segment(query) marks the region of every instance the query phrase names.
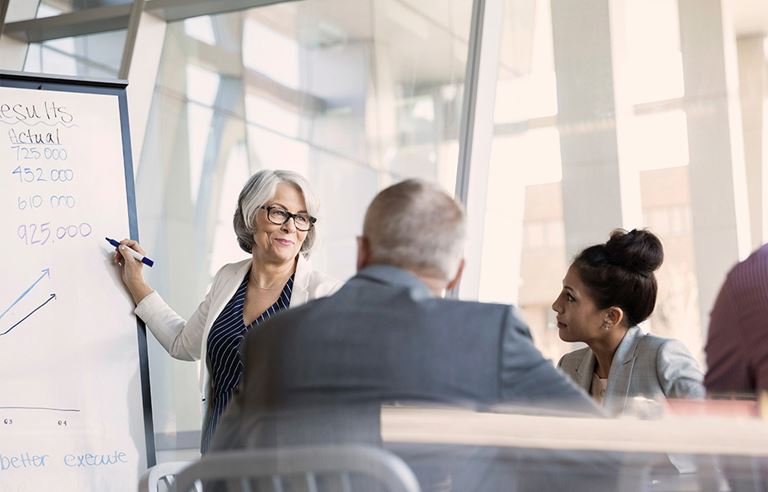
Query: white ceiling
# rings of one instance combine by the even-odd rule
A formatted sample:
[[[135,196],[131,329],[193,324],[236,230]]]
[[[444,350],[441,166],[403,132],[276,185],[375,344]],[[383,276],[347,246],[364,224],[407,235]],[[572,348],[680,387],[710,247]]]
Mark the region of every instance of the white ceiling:
[[[250,11],[249,16],[260,22],[264,22],[304,45],[326,45],[344,44],[358,40],[375,40],[379,54],[386,52],[394,78],[423,82],[462,79],[464,70],[472,0],[377,0],[370,2],[355,0],[319,0],[311,2],[292,2]],[[537,11],[548,13],[548,0],[505,0],[505,34],[501,56],[502,76],[529,72],[531,63],[534,23]],[[768,0],[722,0],[729,11],[737,36],[768,32]],[[626,0],[641,3],[647,0]]]
[[[760,33],[764,34],[768,33],[768,0],[730,0],[729,5],[734,25],[735,32],[739,35],[755,34]]]

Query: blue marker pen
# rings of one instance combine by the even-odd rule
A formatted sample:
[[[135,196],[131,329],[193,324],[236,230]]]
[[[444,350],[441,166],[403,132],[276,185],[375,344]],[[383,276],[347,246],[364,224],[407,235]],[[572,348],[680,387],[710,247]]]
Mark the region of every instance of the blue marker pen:
[[[126,246],[125,250],[134,258],[139,261],[152,268],[154,261],[144,256],[132,249]],[[106,237],[105,239],[113,246],[117,249],[120,245],[119,242],[113,239]]]

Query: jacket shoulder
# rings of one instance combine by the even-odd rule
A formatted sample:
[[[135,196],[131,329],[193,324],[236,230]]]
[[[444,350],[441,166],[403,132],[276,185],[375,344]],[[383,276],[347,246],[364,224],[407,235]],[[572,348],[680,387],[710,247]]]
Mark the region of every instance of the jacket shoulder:
[[[561,357],[557,365],[558,367],[567,372],[574,372],[579,365],[590,349],[587,347],[567,353]]]
[[[639,337],[637,350],[640,352],[647,352],[655,354],[666,345],[670,343],[674,344],[677,340],[662,337],[648,333],[644,333]]]
[[[450,319],[455,319],[457,315],[463,318],[471,318],[490,323],[496,320],[500,323],[516,327],[519,325],[524,327],[527,332],[527,327],[522,318],[513,305],[451,299],[439,298],[430,298],[425,301],[431,306],[431,310],[437,313],[442,317],[446,317]]]
[[[317,293],[319,297],[330,295],[338,290],[344,283],[331,276],[318,270],[311,270],[309,273],[309,286],[310,290]]]
[[[682,341],[675,339],[648,335],[643,339],[648,339],[647,353],[651,363],[655,363],[655,368],[658,381],[664,394],[668,398],[704,398],[705,390],[703,385],[704,375],[698,363]]]
[[[655,356],[658,365],[662,366],[667,364],[685,361],[686,363],[690,362],[696,365],[695,359],[684,343],[679,340],[672,338],[666,338],[653,335],[647,335],[640,341],[645,343],[645,349]]]
[[[217,271],[212,280],[210,286],[210,291],[217,292],[218,287],[223,283],[231,279],[240,272],[244,273],[252,259],[248,258],[237,262],[229,263],[224,265]]]
[[[234,274],[242,269],[252,261],[248,258],[243,260],[236,262],[226,264],[221,267],[214,276],[214,282],[219,279],[228,277]]]
[[[521,317],[514,305],[486,302],[451,299],[439,297],[429,298],[440,305],[441,308],[450,309],[472,311],[483,311],[491,313],[496,313],[502,315],[507,315],[517,317]]]

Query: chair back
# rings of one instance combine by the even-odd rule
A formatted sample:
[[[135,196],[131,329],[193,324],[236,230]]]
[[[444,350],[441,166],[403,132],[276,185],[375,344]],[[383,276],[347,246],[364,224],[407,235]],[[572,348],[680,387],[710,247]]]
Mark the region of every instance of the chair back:
[[[171,490],[175,480],[175,475],[192,463],[191,461],[175,461],[160,463],[151,467],[143,474],[140,480],[138,488],[139,492],[166,492]],[[201,489],[195,488],[196,492],[201,492]]]
[[[292,491],[299,482],[302,488],[309,491],[330,490],[334,492],[352,492],[353,476],[363,476],[376,481],[380,486],[380,490],[388,492],[420,492],[420,488],[412,471],[400,458],[382,449],[364,446],[351,445],[347,446],[319,446],[233,451],[210,453],[180,472],[176,477],[175,492],[190,492],[196,484],[206,482],[226,483],[227,492],[250,492],[254,490],[276,492],[286,490],[290,481]]]

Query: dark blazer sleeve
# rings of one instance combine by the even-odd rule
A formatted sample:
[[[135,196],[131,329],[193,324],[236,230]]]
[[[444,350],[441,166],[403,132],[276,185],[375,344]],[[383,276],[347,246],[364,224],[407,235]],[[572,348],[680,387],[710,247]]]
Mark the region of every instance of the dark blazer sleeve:
[[[603,412],[586,393],[577,387],[548,360],[543,357],[533,344],[528,326],[515,313],[513,309],[509,309],[503,319],[500,361],[501,371],[500,400],[508,404],[519,405],[548,412],[585,414],[602,416]]]

